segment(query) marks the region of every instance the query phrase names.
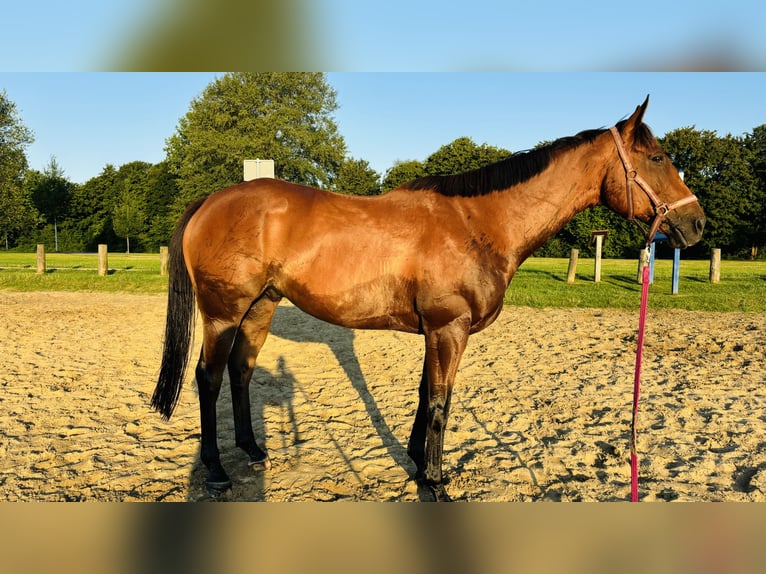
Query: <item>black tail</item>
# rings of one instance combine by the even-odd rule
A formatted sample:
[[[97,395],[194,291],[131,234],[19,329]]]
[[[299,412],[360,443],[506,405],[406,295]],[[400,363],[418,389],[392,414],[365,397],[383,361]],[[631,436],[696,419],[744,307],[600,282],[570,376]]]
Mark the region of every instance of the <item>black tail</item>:
[[[183,235],[189,221],[203,203],[203,198],[190,205],[181,218],[176,228],[169,247],[169,259],[168,263],[169,277],[167,311],[163,353],[158,381],[151,400],[151,406],[161,414],[165,420],[169,419],[179,399],[187,367],[194,328],[195,304],[195,295],[191,281],[186,268],[183,251]]]

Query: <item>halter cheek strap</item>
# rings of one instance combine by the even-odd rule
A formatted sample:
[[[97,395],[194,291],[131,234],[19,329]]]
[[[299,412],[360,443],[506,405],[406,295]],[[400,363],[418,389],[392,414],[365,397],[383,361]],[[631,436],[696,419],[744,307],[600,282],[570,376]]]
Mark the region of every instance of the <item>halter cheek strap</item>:
[[[623,164],[626,174],[626,192],[628,207],[628,220],[634,220],[634,212],[632,184],[636,183],[645,193],[649,198],[655,210],[655,217],[648,232],[642,229],[647,237],[647,246],[652,242],[661,222],[670,211],[699,200],[694,194],[668,204],[660,199],[646,180],[641,177],[631,163],[625,148],[624,143],[616,127],[612,126],[610,130],[615,142],[619,156]]]

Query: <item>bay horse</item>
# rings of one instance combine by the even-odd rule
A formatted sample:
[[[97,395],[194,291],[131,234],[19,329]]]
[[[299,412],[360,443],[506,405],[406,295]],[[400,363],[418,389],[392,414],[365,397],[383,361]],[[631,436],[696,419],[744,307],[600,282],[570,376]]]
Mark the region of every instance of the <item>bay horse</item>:
[[[277,306],[283,297],[316,318],[349,328],[396,330],[424,335],[425,353],[417,408],[407,450],[417,468],[415,479],[432,491],[434,500],[450,500],[443,483],[442,451],[454,379],[469,337],[491,324],[502,310],[504,294],[520,264],[579,212],[599,203],[630,219],[652,222],[652,232],[663,231],[673,247],[688,247],[700,240],[706,218],[702,210],[643,120],[649,97],[628,117],[609,129],[587,130],[481,168],[456,175],[423,177],[376,197],[347,196],[273,179],[259,179],[228,187],[190,205],[180,219],[170,244],[168,304],[161,369],[150,405],[168,420],[179,398],[189,358],[196,299],[202,322],[203,342],[196,370],[201,421],[201,459],[207,468],[206,489],[216,496],[232,486],[219,458],[215,405],[227,366],[230,380],[236,442],[256,468],[270,468],[269,457],[253,438],[248,385]]]

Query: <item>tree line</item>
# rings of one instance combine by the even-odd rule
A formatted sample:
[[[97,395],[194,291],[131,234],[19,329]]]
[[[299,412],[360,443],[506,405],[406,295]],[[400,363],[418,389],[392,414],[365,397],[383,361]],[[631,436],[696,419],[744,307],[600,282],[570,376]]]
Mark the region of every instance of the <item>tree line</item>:
[[[156,164],[136,161],[119,166],[106,165],[99,174],[82,184],[70,182],[54,157],[42,172],[28,168],[25,149],[35,140],[5,91],[0,92],[0,238],[5,249],[32,250],[38,242],[66,252],[94,251],[102,242],[114,251],[155,251],[168,243],[177,218],[189,202],[223,187],[242,182],[243,159],[267,158],[275,161],[275,176],[292,182],[321,187],[346,194],[377,195],[423,175],[445,175],[474,169],[507,157],[511,151],[461,137],[441,147],[424,160],[398,161],[382,175],[373,170],[367,161],[349,156],[332,114],[338,108],[335,93],[321,73],[229,73],[213,81],[192,103],[166,142],[164,160]],[[698,198],[709,220],[701,243],[690,249],[684,257],[707,257],[711,248],[719,247],[728,258],[763,258],[766,241],[766,123],[739,137],[684,126],[657,138]],[[536,253],[541,256],[567,257],[572,247],[587,251],[592,229],[609,229],[603,253],[608,257],[635,257],[643,239],[637,227],[605,208],[597,207],[577,215],[568,225]]]

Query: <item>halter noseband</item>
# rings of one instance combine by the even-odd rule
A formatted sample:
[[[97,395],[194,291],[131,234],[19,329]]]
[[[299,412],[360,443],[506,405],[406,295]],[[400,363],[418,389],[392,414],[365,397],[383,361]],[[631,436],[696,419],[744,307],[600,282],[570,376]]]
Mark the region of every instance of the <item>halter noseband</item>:
[[[610,130],[615,142],[619,156],[623,164],[626,174],[626,191],[628,207],[628,220],[634,220],[634,212],[632,186],[634,182],[646,193],[654,207],[655,215],[648,232],[639,225],[647,238],[647,247],[651,244],[660,225],[667,213],[684,205],[698,201],[697,197],[693,194],[669,204],[660,199],[648,183],[642,178],[631,164],[622,139],[616,127],[612,126]]]

